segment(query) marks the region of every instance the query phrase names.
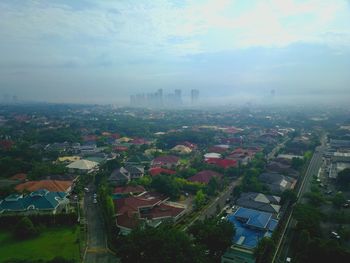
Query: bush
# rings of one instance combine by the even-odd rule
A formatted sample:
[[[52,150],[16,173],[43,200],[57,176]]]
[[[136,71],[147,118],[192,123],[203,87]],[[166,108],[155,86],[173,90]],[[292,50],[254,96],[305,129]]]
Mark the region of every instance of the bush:
[[[16,238],[20,239],[24,239],[33,237],[38,235],[39,233],[37,229],[34,226],[31,220],[27,217],[23,217],[16,225],[14,229],[14,234]]]

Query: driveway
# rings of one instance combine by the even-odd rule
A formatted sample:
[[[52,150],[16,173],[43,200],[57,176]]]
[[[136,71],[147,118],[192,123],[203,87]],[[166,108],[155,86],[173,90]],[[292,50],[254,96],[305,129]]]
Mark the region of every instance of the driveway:
[[[106,236],[103,218],[101,213],[99,205],[93,203],[93,195],[95,192],[94,186],[89,186],[90,191],[85,194],[84,201],[84,209],[86,218],[87,226],[87,235],[88,243],[83,262],[90,263],[100,262],[105,263],[110,263],[119,262],[119,260],[108,250],[107,245],[107,236]]]

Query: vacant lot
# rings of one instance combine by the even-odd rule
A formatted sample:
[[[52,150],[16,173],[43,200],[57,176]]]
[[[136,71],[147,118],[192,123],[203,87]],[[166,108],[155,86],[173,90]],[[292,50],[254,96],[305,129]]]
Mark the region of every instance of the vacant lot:
[[[79,249],[77,241],[78,233],[78,229],[75,227],[56,227],[54,228],[50,228],[43,230],[39,236],[35,238],[26,240],[16,240],[11,233],[3,230],[0,231],[0,262],[10,259],[21,259],[34,260],[38,259],[49,260],[57,256],[63,257],[67,259],[75,259],[78,263],[79,259]]]

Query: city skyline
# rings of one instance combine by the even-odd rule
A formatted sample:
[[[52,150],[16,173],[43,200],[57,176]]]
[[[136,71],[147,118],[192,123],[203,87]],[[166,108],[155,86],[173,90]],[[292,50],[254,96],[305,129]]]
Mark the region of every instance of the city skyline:
[[[58,0],[48,2],[28,1],[0,1],[0,48],[1,52],[0,73],[0,94],[12,94],[24,101],[37,101],[81,103],[112,103],[127,105],[131,94],[148,93],[158,89],[173,90],[181,88],[185,92],[196,88],[201,92],[201,103],[271,103],[271,90],[275,90],[274,102],[287,103],[345,103],[349,100],[350,66],[350,3],[344,0],[322,1],[309,0],[301,2],[292,0],[280,1],[228,1],[224,0],[192,1],[159,0],[150,2],[142,1],[95,1],[91,0],[75,1]]]

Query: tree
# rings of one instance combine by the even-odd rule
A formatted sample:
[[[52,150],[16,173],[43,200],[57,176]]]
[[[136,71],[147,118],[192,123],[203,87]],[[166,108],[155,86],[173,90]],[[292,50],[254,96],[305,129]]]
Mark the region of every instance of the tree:
[[[206,201],[206,197],[202,190],[198,190],[195,196],[194,200],[196,208],[197,209],[201,208],[205,203]]]
[[[284,191],[281,196],[281,203],[284,204],[288,202],[289,202],[291,206],[293,204],[295,203],[297,199],[297,195],[295,191],[291,189],[288,189]]]
[[[346,199],[343,193],[341,192],[337,192],[339,193],[336,193],[334,197],[332,199],[332,203],[334,207],[339,208],[346,202]]]
[[[306,193],[306,195],[305,195],[309,200],[310,204],[314,205],[315,206],[320,206],[325,201],[321,193],[319,192],[311,191],[313,192]]]
[[[206,189],[206,193],[211,196],[215,195],[218,189],[219,189],[220,183],[218,178],[216,177],[212,177],[209,181]]]
[[[197,221],[189,228],[189,232],[194,238],[196,243],[204,247],[205,250],[209,251],[209,257],[213,259],[213,263],[214,262],[221,258],[223,254],[232,243],[232,238],[235,233],[235,229],[233,224],[228,221],[224,220],[218,221],[215,219],[207,219],[203,221]]]
[[[157,191],[164,194],[169,196],[170,198],[175,199],[179,197],[180,193],[180,187],[177,181],[172,177],[165,175],[158,175],[160,176],[156,176],[152,181],[151,186]]]
[[[275,250],[275,245],[274,241],[271,238],[265,237],[264,238],[260,240],[254,252],[254,254],[256,258],[256,262],[259,263],[270,263],[272,260],[273,254]]]
[[[320,225],[321,215],[320,213],[315,207],[308,204],[298,204],[295,208],[293,216],[297,221],[298,222],[296,226],[298,231],[307,230],[310,234],[311,237],[319,236],[321,231],[320,230]]]
[[[338,173],[337,180],[337,184],[344,188],[348,187],[350,184],[350,168],[348,168]]]
[[[131,232],[128,236],[121,237],[117,245],[118,255],[122,262],[130,262],[137,263],[141,262],[168,263],[195,263],[206,262],[203,250],[198,246],[193,243],[188,235],[182,231],[166,225],[156,228],[149,227],[143,228],[137,228]]]
[[[20,219],[20,220],[16,225],[14,229],[14,234],[16,238],[20,239],[24,239],[36,236],[37,234],[38,236],[38,231],[34,226],[31,220],[27,217],[24,217]]]
[[[300,171],[304,164],[304,160],[300,158],[294,158],[296,157],[292,158],[292,160],[291,167],[296,170]]]
[[[295,243],[296,258],[298,259],[297,261],[303,262],[305,259],[307,254],[307,250],[311,239],[310,237],[310,233],[306,230],[305,229],[300,232],[296,233],[297,238],[296,239],[297,242],[293,242],[294,245]]]

